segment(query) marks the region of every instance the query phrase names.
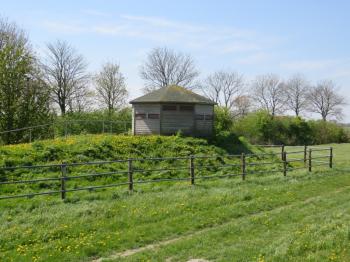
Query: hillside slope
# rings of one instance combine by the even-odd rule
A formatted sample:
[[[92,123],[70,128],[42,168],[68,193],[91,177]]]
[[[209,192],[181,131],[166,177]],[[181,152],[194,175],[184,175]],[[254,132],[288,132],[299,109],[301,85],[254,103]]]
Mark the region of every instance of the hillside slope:
[[[71,136],[66,139],[62,138],[51,140],[38,141],[33,143],[4,146],[0,147],[0,166],[29,165],[48,163],[71,162],[81,162],[118,159],[137,158],[178,156],[227,154],[229,152],[223,148],[209,144],[208,140],[189,137],[167,136],[134,136],[112,135],[81,135],[77,136]],[[232,150],[249,152],[249,150],[255,149],[243,140],[236,139],[229,145],[225,144],[226,148],[232,148]]]
[[[222,157],[228,154],[227,150],[209,143],[208,140],[188,137],[170,136],[144,136],[102,135],[81,135],[52,140],[40,141],[29,144],[24,144],[4,146],[0,148],[0,182],[19,182],[15,184],[4,184],[0,186],[0,196],[40,193],[60,190],[60,183],[58,179],[61,175],[60,166],[55,166],[36,168],[30,168],[8,169],[12,167],[60,164],[64,162],[68,164],[67,171],[68,179],[66,189],[75,189],[88,186],[104,186],[119,183],[128,183],[127,173],[128,167],[127,161],[118,162],[114,160],[125,160],[131,158],[139,160],[133,160],[133,170],[138,170],[134,175],[135,182],[142,180],[177,179],[189,179],[189,155],[204,156],[212,157],[208,159],[203,158],[195,159],[196,175],[204,176],[225,174],[225,172],[240,173],[239,156],[234,158]],[[257,150],[242,139],[226,141],[225,147],[235,152]],[[51,179],[47,181],[41,181],[34,183],[20,183],[21,180],[37,180],[39,179]],[[100,164],[96,162],[111,160],[115,162],[112,163]],[[68,165],[72,163],[85,163],[82,165]],[[169,159],[169,157],[183,157],[180,159]],[[224,169],[218,166],[227,164]],[[142,160],[146,158],[158,158],[156,159]],[[86,166],[86,162],[95,162]]]

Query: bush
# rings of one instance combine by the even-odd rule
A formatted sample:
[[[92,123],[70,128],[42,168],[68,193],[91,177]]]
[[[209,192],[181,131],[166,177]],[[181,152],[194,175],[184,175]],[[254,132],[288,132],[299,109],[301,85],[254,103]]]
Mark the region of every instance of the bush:
[[[264,111],[259,111],[250,114],[236,121],[231,129],[238,136],[245,136],[252,144],[276,144],[295,145],[335,143],[349,142],[349,136],[343,127],[335,123],[322,121],[307,121],[301,117],[285,116],[277,116],[273,117]]]
[[[349,135],[345,129],[337,124],[332,122],[328,122],[320,120],[316,121],[309,121],[309,124],[312,131],[313,136],[312,137],[312,143],[315,144],[336,143],[344,143],[349,142]]]
[[[218,134],[223,131],[231,131],[234,121],[233,117],[228,109],[223,107],[215,107],[214,112],[215,110],[215,117],[214,126],[214,130],[215,134]]]

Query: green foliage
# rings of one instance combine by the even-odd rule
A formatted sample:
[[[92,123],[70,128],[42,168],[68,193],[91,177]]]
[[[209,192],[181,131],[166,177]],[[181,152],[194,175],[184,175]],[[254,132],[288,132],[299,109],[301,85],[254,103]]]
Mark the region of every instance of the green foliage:
[[[209,139],[210,143],[215,145],[226,150],[229,154],[249,153],[253,151],[249,144],[243,137],[239,137],[236,133],[232,132],[233,122],[234,124],[234,119],[231,113],[228,109],[224,107],[220,107],[216,106],[215,108],[214,135]]]
[[[69,136],[67,139],[61,138],[53,140],[37,141],[31,144],[23,144],[0,147],[0,166],[6,166],[10,163],[14,162],[18,165],[22,165],[30,157],[35,164],[69,162],[79,162],[83,159],[85,161],[110,160],[117,159],[179,156],[188,156],[193,154],[210,155],[224,154],[228,152],[219,147],[210,144],[207,140],[189,137],[173,136],[135,136],[121,135],[117,136],[113,135],[82,135],[78,136]],[[234,138],[233,143],[238,143],[240,139]]]
[[[65,135],[65,130],[69,135],[88,134],[111,133],[127,133],[131,128],[131,108],[125,108],[119,111],[110,112],[107,110],[96,110],[89,112],[72,112],[68,113],[64,116],[58,116],[56,119],[54,124],[55,128],[55,136],[61,136]]]
[[[19,129],[24,127],[37,125],[49,121],[52,117],[49,108],[49,94],[47,88],[41,79],[34,59],[30,52],[23,42],[19,41],[6,41],[0,50],[0,130],[8,130]],[[21,132],[7,133],[0,135],[0,143],[18,143],[26,140],[28,133]],[[37,131],[37,136],[45,137],[46,132]],[[1,37],[5,37],[3,34]]]
[[[249,153],[253,152],[254,148],[248,143],[244,137],[239,137],[235,134],[232,132],[226,131],[222,131],[217,133],[216,134],[216,135],[209,140],[210,142],[211,143],[221,148],[225,149],[228,153],[232,154]]]
[[[271,117],[267,112],[263,111],[259,111],[255,113],[251,113],[244,117],[236,121],[233,126],[233,130],[237,135],[244,136],[249,139],[251,143],[256,144],[260,143],[260,141],[264,141],[268,138],[266,137],[269,132],[269,131],[264,129],[269,125],[267,124],[271,121]]]
[[[223,131],[230,131],[232,127],[233,123],[233,118],[230,112],[227,108],[215,106],[214,111],[215,111],[215,115],[214,128],[215,134],[217,134]]]
[[[70,136],[66,138],[42,141],[37,141],[32,144],[23,144],[0,147],[0,166],[10,167],[15,166],[31,166],[45,164],[92,162],[114,160],[125,160],[133,157],[133,168],[144,171],[135,173],[135,180],[152,180],[162,178],[188,178],[188,172],[189,158],[174,159],[170,157],[187,157],[191,155],[210,156],[210,158],[199,158],[195,160],[195,165],[200,171],[200,175],[207,176],[229,172],[240,174],[239,157],[230,158],[225,156],[229,153],[234,154],[254,152],[255,148],[250,146],[243,138],[237,138],[231,133],[223,133],[213,141],[191,137],[173,136],[164,136],[90,135]],[[113,183],[127,182],[127,176],[122,175],[128,168],[126,161],[105,164],[69,166],[68,170],[69,176],[78,176],[84,174],[117,172],[114,174],[80,178],[68,182],[68,188],[75,187],[106,185]],[[0,177],[1,181],[34,179],[40,177],[56,177],[60,175],[60,168],[56,167],[32,169],[0,170]],[[42,192],[47,191],[47,188],[58,189],[59,181],[49,181],[41,184],[36,183],[8,185],[0,187],[0,191],[8,194]],[[167,158],[162,160],[143,160],[147,158]],[[229,164],[223,169],[218,166],[223,164]],[[151,171],[155,169],[165,169],[160,171]],[[258,157],[251,157],[252,162]],[[271,168],[266,166],[260,168]],[[259,167],[252,167],[253,170]]]
[[[233,125],[232,131],[240,136],[245,136],[252,144],[277,144],[294,145],[317,144],[332,143],[330,142],[338,143],[347,142],[349,141],[349,137],[343,127],[340,126],[335,123],[322,121],[307,121],[301,117],[283,116],[277,116],[273,117],[264,111],[260,111],[251,113],[244,117],[237,120]]]
[[[349,134],[345,128],[337,124],[332,122],[328,122],[321,120],[317,121],[309,121],[309,124],[313,134],[312,141],[313,144],[337,143],[344,143],[349,142],[350,138]]]

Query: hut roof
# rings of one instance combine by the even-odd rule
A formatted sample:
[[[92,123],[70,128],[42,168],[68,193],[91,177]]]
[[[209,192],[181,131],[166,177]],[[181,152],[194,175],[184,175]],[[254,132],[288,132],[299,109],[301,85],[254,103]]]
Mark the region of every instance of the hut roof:
[[[187,103],[200,104],[215,105],[216,103],[209,99],[203,96],[197,94],[189,90],[179,86],[173,85],[163,87],[147,94],[130,101],[131,104],[144,103]]]

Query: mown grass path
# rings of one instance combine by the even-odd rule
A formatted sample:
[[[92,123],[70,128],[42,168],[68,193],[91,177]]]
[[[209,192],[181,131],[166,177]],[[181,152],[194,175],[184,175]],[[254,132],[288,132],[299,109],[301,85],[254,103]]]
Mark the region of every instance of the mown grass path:
[[[287,253],[291,251],[287,246],[293,242],[288,232],[293,226],[293,230],[302,235],[303,231],[298,222],[305,224],[306,221],[320,216],[325,218],[327,213],[338,209],[337,202],[340,197],[344,198],[344,192],[347,197],[342,200],[350,200],[350,186],[346,186],[336,190],[295,202],[266,211],[250,214],[237,219],[233,219],[223,224],[203,229],[191,234],[138,248],[114,254],[106,258],[101,258],[93,261],[128,260],[155,260],[181,261],[193,257],[198,257],[194,254],[199,253],[197,256],[211,258],[214,260],[219,260],[228,261],[235,258],[239,260],[253,261],[257,258],[257,260],[264,260],[265,256],[270,256],[269,252],[266,248],[262,248],[258,257],[254,257],[249,260],[248,255],[244,250],[256,242],[266,239],[274,240],[266,246],[276,245],[276,249],[282,249],[283,254],[276,256],[273,254],[268,260],[273,259],[277,261],[289,260],[298,258]],[[262,226],[260,230],[255,228],[255,231],[260,231],[261,235],[258,238],[254,235],[254,240],[249,239],[256,226],[258,221]],[[301,218],[302,214],[306,212],[308,213],[313,209],[319,213],[317,215],[306,216]],[[220,245],[220,252],[211,252],[218,247],[218,243],[222,242],[224,235],[226,246]],[[322,258],[331,260],[337,258],[335,251],[331,256]],[[201,248],[198,244],[198,242],[208,250],[206,255],[204,251],[198,252]],[[323,207],[324,198],[330,198],[333,200],[327,202],[325,206]],[[240,246],[245,245],[241,250],[237,250],[235,242]],[[230,236],[232,244],[228,244],[227,236]],[[301,262],[305,258],[303,254],[299,254]],[[264,227],[268,228],[272,226],[271,231],[264,231]],[[315,262],[323,256],[316,255]],[[314,243],[309,248],[320,246]],[[326,206],[325,212],[319,212]],[[340,218],[340,212],[334,215]],[[282,219],[286,219],[284,223],[279,223]],[[345,248],[341,254],[345,256]],[[298,209],[298,214],[295,213],[294,209]],[[285,237],[281,236],[281,232],[285,234]],[[278,230],[278,234],[272,232]],[[326,242],[320,243],[326,245]],[[345,257],[338,257],[343,258],[345,262]],[[239,230],[240,234],[236,234]],[[179,257],[179,249],[181,254]]]
[[[198,257],[218,261],[255,261],[259,260],[274,261],[350,261],[349,243],[350,201],[350,187],[346,186],[330,191],[321,193],[304,200],[300,199],[292,203],[268,210],[234,219],[222,225],[212,227],[181,238],[166,245],[160,245],[132,256],[120,257],[115,256],[113,261],[139,261],[143,260],[158,261],[164,261],[170,257],[172,261],[184,261],[190,258]]]

